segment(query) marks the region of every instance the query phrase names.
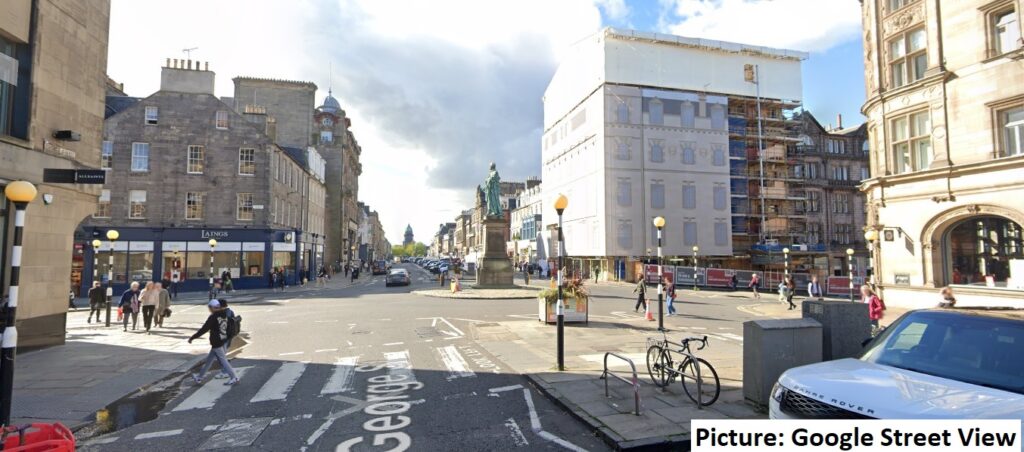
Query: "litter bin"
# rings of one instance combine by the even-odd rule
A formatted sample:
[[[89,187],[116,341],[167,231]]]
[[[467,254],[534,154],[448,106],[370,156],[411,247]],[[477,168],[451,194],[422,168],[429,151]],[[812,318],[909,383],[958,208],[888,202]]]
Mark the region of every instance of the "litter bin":
[[[782,373],[791,368],[822,361],[822,325],[812,319],[777,319],[775,320],[758,320],[744,322],[743,349],[743,392],[745,400],[761,410],[766,410],[772,387]]]

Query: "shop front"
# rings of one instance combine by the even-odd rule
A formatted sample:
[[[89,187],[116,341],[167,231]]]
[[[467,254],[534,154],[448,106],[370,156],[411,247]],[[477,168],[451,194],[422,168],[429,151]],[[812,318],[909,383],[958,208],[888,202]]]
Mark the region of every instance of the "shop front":
[[[112,265],[113,287],[115,294],[126,289],[131,282],[163,281],[174,286],[178,292],[205,291],[209,289],[211,275],[218,278],[225,272],[230,272],[235,289],[269,288],[271,269],[275,268],[285,273],[287,285],[295,285],[298,280],[299,260],[296,231],[283,230],[143,228],[116,228],[120,235],[111,248],[111,243],[104,239],[108,228],[87,228],[85,236],[99,238],[102,243],[99,252],[99,279],[105,284]],[[84,246],[85,254],[81,291],[85,294],[92,283],[93,267],[93,250],[91,246]],[[211,247],[211,239],[217,240]]]

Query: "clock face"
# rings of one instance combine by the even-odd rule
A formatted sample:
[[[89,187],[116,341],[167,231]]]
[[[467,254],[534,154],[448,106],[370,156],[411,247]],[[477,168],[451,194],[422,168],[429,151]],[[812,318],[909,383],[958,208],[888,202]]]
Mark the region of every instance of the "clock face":
[[[330,118],[326,117],[322,119],[322,124],[329,127],[330,126],[334,123],[333,122]]]

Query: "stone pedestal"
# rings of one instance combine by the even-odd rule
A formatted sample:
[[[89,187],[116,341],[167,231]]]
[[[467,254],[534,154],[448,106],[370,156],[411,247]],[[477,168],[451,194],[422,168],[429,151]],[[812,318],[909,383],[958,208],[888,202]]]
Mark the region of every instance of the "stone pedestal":
[[[512,263],[506,252],[505,232],[509,230],[509,222],[502,218],[486,218],[482,222],[484,240],[482,257],[478,259],[477,276],[477,284],[472,287],[481,289],[496,288],[509,288],[514,287],[513,280],[513,270]]]

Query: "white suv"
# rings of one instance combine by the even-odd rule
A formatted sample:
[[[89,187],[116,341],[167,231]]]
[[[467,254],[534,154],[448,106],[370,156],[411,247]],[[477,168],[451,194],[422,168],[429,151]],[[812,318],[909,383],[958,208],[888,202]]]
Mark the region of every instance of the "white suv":
[[[782,374],[772,391],[768,414],[774,419],[893,419],[966,418],[1024,419],[1024,314],[1020,311],[988,311],[935,309],[908,312],[867,345],[861,357],[824,362],[790,369]]]

